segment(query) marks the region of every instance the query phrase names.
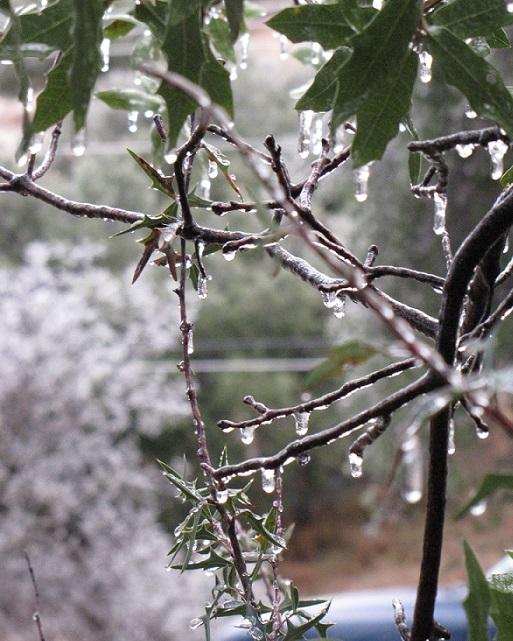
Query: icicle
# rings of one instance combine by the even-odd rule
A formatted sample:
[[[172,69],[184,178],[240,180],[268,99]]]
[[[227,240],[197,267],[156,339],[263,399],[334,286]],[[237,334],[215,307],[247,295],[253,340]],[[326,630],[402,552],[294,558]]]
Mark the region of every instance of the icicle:
[[[359,202],[365,202],[368,197],[368,181],[370,173],[370,163],[353,170],[354,195],[355,199]]]
[[[402,495],[405,501],[411,504],[419,502],[422,497],[423,475],[422,467],[421,446],[419,437],[415,434],[406,440],[402,446],[404,471]]]
[[[246,32],[241,35],[239,40],[240,44],[240,60],[239,67],[243,70],[247,69],[248,55],[250,36],[249,32]]]
[[[228,251],[224,252],[223,250],[223,256],[226,261],[229,262],[233,261],[235,257],[236,251]]]
[[[267,469],[263,468],[261,472],[262,476],[262,487],[263,491],[269,494],[273,493],[275,489],[275,471],[272,469]]]
[[[335,303],[333,306],[333,312],[336,318],[343,318],[345,315],[345,310],[346,298],[343,294],[336,297]]]
[[[240,431],[241,440],[244,445],[248,445],[252,443],[254,439],[255,426],[250,426],[248,427],[241,428]]]
[[[28,87],[27,92],[25,106],[27,113],[32,113],[34,110],[34,91],[32,87]]]
[[[76,157],[80,157],[84,155],[86,148],[86,135],[85,128],[82,128],[81,130],[75,133],[73,137],[71,142],[72,154]]]
[[[305,411],[294,412],[295,425],[296,433],[299,436],[304,436],[308,432],[310,413]]]
[[[465,116],[469,119],[473,119],[477,118],[477,113],[469,106],[468,106],[465,111]]]
[[[108,38],[104,38],[101,43],[100,47],[100,51],[102,56],[102,64],[101,71],[106,73],[109,69],[110,65],[110,52],[111,40]]]
[[[472,154],[474,150],[474,145],[472,144],[460,144],[455,146],[455,148],[459,156],[464,159],[470,157]]]
[[[363,472],[362,468],[363,462],[363,458],[355,452],[349,452],[349,461],[352,478],[360,478]]]
[[[280,59],[285,61],[288,57],[288,42],[289,42],[286,36],[282,35],[279,36],[279,41]]]
[[[310,133],[314,112],[309,110],[299,112],[299,131],[298,148],[299,156],[304,159],[307,158],[310,152],[310,146],[311,142],[310,137]]]
[[[187,333],[187,353],[191,356],[194,352],[193,333],[192,329],[189,329]]]
[[[206,200],[210,199],[211,182],[209,176],[204,174],[201,179],[199,185],[199,193],[200,197]]]
[[[308,465],[311,459],[311,457],[309,453],[301,453],[297,458],[298,463],[300,466],[304,466]]]
[[[128,128],[129,132],[133,133],[137,132],[138,127],[137,123],[139,115],[139,112],[134,110],[135,111],[130,111],[128,114],[128,121],[129,125]]]
[[[218,164],[214,161],[209,159],[208,164],[208,176],[210,179],[214,179],[217,177],[218,173]]]
[[[323,125],[323,114],[318,114],[313,121],[313,125],[311,135],[311,150],[313,154],[317,156],[321,153],[322,149]]]
[[[321,291],[321,296],[323,303],[327,308],[331,308],[335,306],[336,302],[336,291]]]
[[[419,53],[419,77],[421,82],[425,83],[429,83],[432,78],[432,65],[433,59],[430,53],[424,50]]]
[[[446,219],[447,198],[446,194],[442,194],[436,191],[433,198],[435,207],[434,213],[434,217],[433,230],[436,235],[441,235],[445,233],[446,229],[445,225]]]
[[[454,455],[456,450],[455,443],[455,426],[453,417],[451,417],[449,424],[448,444],[448,448],[447,449],[449,455]]]
[[[39,132],[41,133],[36,133],[31,137],[29,145],[28,150],[31,154],[38,154],[41,149],[43,145],[44,139],[44,132]]]
[[[474,516],[479,516],[483,515],[486,511],[487,507],[487,502],[484,498],[484,500],[480,501],[472,506],[469,511]]]
[[[499,180],[502,175],[504,170],[503,163],[503,159],[508,149],[508,145],[501,140],[488,142],[487,148],[491,159],[491,178],[494,180]]]
[[[200,273],[198,277],[197,290],[198,298],[203,300],[207,298],[208,294],[208,277],[204,276]]]

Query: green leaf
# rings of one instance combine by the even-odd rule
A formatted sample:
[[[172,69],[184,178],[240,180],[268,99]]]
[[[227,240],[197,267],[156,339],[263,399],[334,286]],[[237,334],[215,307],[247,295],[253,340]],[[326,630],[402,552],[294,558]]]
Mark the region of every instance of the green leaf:
[[[179,24],[197,12],[201,6],[203,0],[169,0],[169,14],[168,25],[175,26]]]
[[[217,52],[226,60],[236,64],[236,57],[231,37],[230,29],[227,21],[222,18],[212,18],[205,28]]]
[[[190,563],[185,567],[182,565],[176,565],[170,566],[174,569],[186,570],[211,569],[216,569],[226,567],[231,565],[231,562],[229,560],[222,557],[213,550],[211,550],[209,557],[204,561],[199,562],[195,563]]]
[[[401,121],[410,108],[412,94],[417,74],[418,56],[411,50],[391,73],[379,80],[374,85],[371,94],[357,113],[357,132],[353,142],[351,154],[353,167],[357,168],[374,160],[380,160],[389,141],[396,136]]]
[[[513,183],[513,166],[512,166],[507,170],[506,170],[500,179],[500,184],[502,187],[506,187],[511,184]]]
[[[71,91],[71,98],[74,114],[74,124],[77,131],[84,127],[86,116],[94,86],[102,65],[102,59],[100,47],[103,36],[102,30],[103,0],[90,0],[86,3],[82,0],[74,0],[73,51],[73,59],[69,79]]]
[[[209,46],[208,38],[204,35],[203,39],[204,61],[200,70],[199,83],[208,93],[212,101],[225,109],[229,116],[233,117],[233,101],[229,71],[214,57]]]
[[[442,68],[448,82],[460,90],[467,98],[473,110],[482,117],[491,119],[504,128],[509,135],[513,135],[513,98],[505,87],[498,71],[487,62],[476,54],[470,47],[446,29],[442,28],[430,30],[428,35],[429,47],[433,55]]]
[[[243,26],[244,8],[244,0],[225,0],[225,11],[229,26],[232,42],[235,42]]]
[[[335,128],[361,107],[377,83],[384,82],[385,78],[394,73],[397,67],[403,61],[420,18],[420,3],[416,0],[389,0],[373,20],[352,42],[354,49],[352,57],[342,68],[338,78],[338,88],[333,108],[332,128]]]
[[[162,106],[162,101],[160,97],[137,89],[111,89],[113,90],[100,91],[95,94],[97,98],[109,106],[109,108],[130,111],[144,111],[149,110],[158,112]]]
[[[104,37],[111,40],[115,40],[125,36],[129,33],[135,28],[136,24],[133,20],[123,19],[119,19],[114,20],[108,25],[104,28],[103,33]]]
[[[35,115],[32,124],[32,131],[37,132],[44,131],[53,125],[63,120],[66,115],[72,111],[73,107],[71,99],[71,91],[68,80],[68,74],[72,61],[72,50],[70,49],[64,53],[55,66],[50,70],[48,74],[45,88],[37,98]]]
[[[465,562],[468,579],[469,589],[468,594],[463,603],[469,626],[468,641],[488,641],[488,632],[487,627],[488,615],[490,607],[490,593],[487,580],[474,553],[468,543],[464,541]]]
[[[309,41],[319,42],[324,49],[332,49],[345,44],[356,34],[353,24],[348,18],[345,3],[331,5],[319,5],[315,4],[291,7],[285,9],[274,16],[266,23],[272,29],[284,35],[293,43]]]
[[[137,20],[145,24],[156,38],[162,41],[165,36],[168,11],[168,4],[167,0],[157,0],[157,2],[153,5],[145,3],[136,4],[134,12],[134,15]]]
[[[513,641],[513,574],[500,574],[498,575],[493,575],[489,581],[491,601],[490,614],[497,627],[497,641]]]
[[[306,387],[310,389],[318,386],[332,379],[339,379],[343,371],[350,366],[355,366],[365,362],[371,357],[376,354],[378,350],[374,347],[370,345],[356,340],[351,340],[342,345],[336,346],[331,350],[328,358],[310,372],[305,383]]]
[[[188,539],[187,551],[183,561],[181,569],[181,573],[185,570],[189,563],[192,557],[195,548],[196,542],[196,536],[201,517],[201,513],[199,510],[195,512],[193,520],[192,531],[187,535]]]
[[[295,625],[287,618],[287,632],[283,640],[284,641],[296,641],[303,638],[305,634],[319,623],[320,623],[328,611],[330,606],[330,602],[327,607],[322,610],[319,614],[311,618],[301,625]]]
[[[312,84],[306,92],[299,100],[294,109],[301,111],[310,110],[321,112],[330,110],[336,95],[338,79],[344,66],[348,61],[352,52],[350,48],[342,47],[335,51],[331,59],[323,65],[317,74]]]
[[[264,518],[258,516],[249,510],[240,510],[239,516],[246,519],[252,528],[268,542],[281,548],[287,547],[283,539],[277,537],[266,527]]]
[[[454,0],[449,5],[443,6],[432,14],[430,21],[433,25],[445,27],[461,38],[466,38],[476,36],[486,36],[493,32],[499,27],[510,23],[512,17],[506,8],[506,3],[502,0],[460,0]]]
[[[175,193],[172,184],[171,178],[164,176],[149,163],[133,151],[127,148],[128,152],[146,174],[152,181],[152,188],[156,189],[168,196],[174,199],[175,197]]]
[[[511,45],[508,35],[503,28],[499,28],[489,35],[486,38],[488,45],[492,48],[509,48]]]
[[[513,491],[513,474],[499,473],[491,473],[484,477],[476,493],[464,506],[457,514],[455,518],[460,518],[463,516],[475,505],[486,499],[491,495],[500,490],[508,490]]]

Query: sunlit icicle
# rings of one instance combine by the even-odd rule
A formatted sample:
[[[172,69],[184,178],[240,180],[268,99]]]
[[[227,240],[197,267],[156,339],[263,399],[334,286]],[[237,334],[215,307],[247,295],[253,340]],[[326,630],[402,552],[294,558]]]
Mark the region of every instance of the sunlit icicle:
[[[337,297],[336,291],[321,291],[321,297],[324,305],[328,308],[332,308],[335,306],[336,302],[336,295]]]
[[[336,318],[343,318],[345,315],[346,298],[343,294],[336,297],[335,303],[333,306],[333,312]]]
[[[474,516],[479,516],[483,515],[486,511],[487,507],[487,502],[485,498],[484,500],[480,501],[472,506],[469,511]]]
[[[255,426],[249,426],[249,427],[245,427],[241,429],[240,428],[240,433],[241,441],[244,445],[248,445],[252,443],[254,439]]]
[[[363,465],[363,458],[358,454],[354,452],[349,452],[349,460],[351,475],[354,478],[361,478],[363,471],[362,467]]]
[[[365,202],[368,197],[368,183],[370,172],[370,163],[353,170],[353,175],[354,195],[355,199],[359,202]]]
[[[455,443],[455,426],[453,417],[450,418],[449,427],[448,442],[448,446],[447,450],[449,455],[454,455],[456,450]]]
[[[447,198],[446,194],[435,192],[433,197],[434,203],[434,217],[433,230],[436,235],[441,235],[445,233],[446,229],[446,220]]]
[[[86,150],[86,132],[84,127],[77,132],[72,136],[71,145],[72,153],[75,157],[79,157],[83,156]]]
[[[200,273],[198,277],[197,292],[198,298],[203,300],[207,298],[208,294],[208,277]]]
[[[39,132],[41,133],[36,133],[31,136],[29,145],[28,150],[31,154],[37,154],[42,148],[44,140],[44,132]]]
[[[138,126],[138,122],[139,112],[134,110],[135,111],[130,111],[128,114],[128,128],[129,132],[133,133],[137,132]]]
[[[470,157],[472,154],[475,148],[473,144],[460,144],[455,146],[455,149],[459,156],[464,159]]]
[[[317,114],[314,118],[311,133],[311,150],[314,155],[318,156],[321,152],[322,148],[323,126],[323,114]]]
[[[250,34],[247,31],[241,35],[239,40],[240,46],[240,58],[239,67],[243,70],[247,69],[248,64],[248,54],[250,38]]]
[[[307,158],[310,152],[311,136],[311,129],[314,112],[309,110],[299,112],[299,128],[298,149],[299,155],[302,159]]]
[[[477,113],[469,106],[468,106],[465,111],[465,116],[469,119],[473,119],[477,118]]]
[[[273,493],[275,489],[276,482],[275,475],[275,471],[272,469],[267,469],[263,468],[261,472],[262,476],[262,487],[263,491],[269,494]]]
[[[279,41],[280,59],[285,61],[288,57],[288,50],[289,42],[286,36],[284,35],[280,35],[279,37]]]
[[[403,462],[404,469],[402,495],[405,501],[411,504],[419,502],[422,498],[423,482],[423,471],[420,439],[417,434],[413,434],[402,444]]]
[[[491,163],[491,178],[494,180],[499,180],[502,175],[504,170],[503,163],[503,159],[508,149],[508,145],[501,140],[488,142],[487,148],[490,155]]]
[[[104,38],[101,43],[100,48],[102,59],[102,64],[101,71],[106,73],[109,69],[110,65],[110,52],[111,40],[108,38]]]
[[[419,54],[419,77],[421,82],[425,83],[429,83],[432,78],[432,65],[433,59],[430,53],[426,50],[422,50]]]
[[[299,436],[304,436],[308,432],[310,413],[305,411],[294,412],[295,425],[296,433]]]
[[[208,164],[208,176],[210,179],[214,179],[217,177],[218,173],[218,164],[214,161],[209,159]]]
[[[210,200],[211,182],[209,177],[207,173],[207,175],[202,176],[199,185],[199,196],[206,200]]]

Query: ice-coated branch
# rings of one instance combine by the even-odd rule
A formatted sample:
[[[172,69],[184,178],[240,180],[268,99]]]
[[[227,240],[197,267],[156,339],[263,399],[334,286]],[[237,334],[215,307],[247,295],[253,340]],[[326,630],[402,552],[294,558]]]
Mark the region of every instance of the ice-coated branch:
[[[454,149],[461,145],[477,145],[485,147],[491,142],[501,140],[507,144],[510,142],[509,137],[501,131],[499,127],[495,126],[476,130],[463,131],[449,135],[422,141],[412,141],[407,145],[410,152],[422,152],[429,156],[434,156],[438,153]]]
[[[405,279],[410,279],[431,285],[435,289],[441,291],[445,282],[445,278],[428,273],[408,268],[384,265],[380,265],[376,266],[366,266],[366,272],[370,281],[380,277],[392,276]]]

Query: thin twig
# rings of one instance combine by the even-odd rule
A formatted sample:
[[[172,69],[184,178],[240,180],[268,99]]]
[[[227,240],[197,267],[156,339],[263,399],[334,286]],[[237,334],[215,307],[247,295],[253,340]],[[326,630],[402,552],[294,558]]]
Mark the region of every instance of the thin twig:
[[[28,552],[25,551],[24,554],[33,587],[35,600],[35,610],[32,616],[37,628],[39,639],[39,641],[45,641],[42,621],[40,613],[40,595],[35,575]]]

